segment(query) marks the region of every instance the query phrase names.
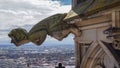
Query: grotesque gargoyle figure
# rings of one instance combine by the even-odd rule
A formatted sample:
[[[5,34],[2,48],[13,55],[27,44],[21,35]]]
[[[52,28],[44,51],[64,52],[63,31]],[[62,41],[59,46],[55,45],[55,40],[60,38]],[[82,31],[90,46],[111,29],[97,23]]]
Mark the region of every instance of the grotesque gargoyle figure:
[[[64,20],[63,22],[64,17],[68,14],[64,13],[66,14],[56,14],[44,19],[38,23],[28,32],[24,29],[22,28],[17,28],[12,30],[8,35],[11,39],[11,43],[13,43],[17,46],[19,46],[26,43],[31,42],[35,43],[37,45],[41,45],[44,41],[45,40],[47,35],[49,35],[57,39],[57,40],[61,40],[66,37],[67,37],[68,34],[72,33],[76,36],[80,36],[80,31],[73,25],[67,24]]]

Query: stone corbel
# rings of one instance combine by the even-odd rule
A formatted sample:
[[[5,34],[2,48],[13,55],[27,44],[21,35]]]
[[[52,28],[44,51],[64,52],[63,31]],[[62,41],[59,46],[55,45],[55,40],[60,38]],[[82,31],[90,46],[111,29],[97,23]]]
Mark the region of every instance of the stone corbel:
[[[120,50],[120,11],[114,11],[112,14],[112,28],[116,28],[115,29],[112,34],[114,35],[113,38],[114,39],[113,42],[113,47],[116,49]]]

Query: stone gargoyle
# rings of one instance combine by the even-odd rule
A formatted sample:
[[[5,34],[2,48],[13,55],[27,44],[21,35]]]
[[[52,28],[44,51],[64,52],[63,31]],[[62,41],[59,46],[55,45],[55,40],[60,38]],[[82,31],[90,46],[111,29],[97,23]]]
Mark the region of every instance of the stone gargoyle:
[[[49,35],[53,37],[58,40],[61,40],[66,37],[71,33],[72,33],[76,36],[74,37],[79,36],[80,36],[80,32],[75,26],[75,25],[68,24],[63,20],[64,18],[67,14],[65,13],[63,14],[56,14],[46,18],[41,21],[32,27],[32,29],[28,32],[24,29],[23,28],[19,28],[13,29],[10,31],[8,35],[11,39],[11,43],[13,43],[17,46],[19,46],[26,43],[31,42],[35,43],[37,45],[41,45],[45,40],[47,35]]]

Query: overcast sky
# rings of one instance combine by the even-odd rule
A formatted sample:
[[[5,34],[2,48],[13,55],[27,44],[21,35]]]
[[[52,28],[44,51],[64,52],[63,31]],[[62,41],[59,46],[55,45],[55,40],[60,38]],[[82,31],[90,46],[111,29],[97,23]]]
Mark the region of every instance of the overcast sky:
[[[68,12],[71,8],[71,0],[0,0],[0,44],[10,44],[10,39],[7,35],[11,30],[16,28],[21,27],[27,29],[29,31],[32,27],[34,25],[40,21],[41,20],[51,15],[58,13],[64,13]],[[71,34],[70,36],[61,42],[56,41],[55,39],[48,36],[45,42],[43,43],[47,43],[46,44],[50,42],[55,43],[65,43],[67,40],[70,44],[71,39],[69,39],[74,37]]]

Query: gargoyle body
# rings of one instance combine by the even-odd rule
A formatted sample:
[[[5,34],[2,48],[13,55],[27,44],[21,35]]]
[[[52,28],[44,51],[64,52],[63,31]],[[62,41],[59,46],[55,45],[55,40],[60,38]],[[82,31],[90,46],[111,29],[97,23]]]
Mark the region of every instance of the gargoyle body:
[[[64,17],[68,14],[64,13],[66,14],[56,14],[44,19],[38,23],[34,26],[33,27],[28,33],[25,29],[21,28],[14,29],[7,35],[11,38],[11,42],[15,44],[17,46],[19,46],[26,43],[31,42],[35,43],[37,45],[41,45],[44,41],[45,40],[47,35],[49,35],[57,39],[57,40],[61,40],[66,37],[69,33],[72,33],[76,36],[80,36],[80,31],[73,25],[67,24],[64,20],[63,22]]]

